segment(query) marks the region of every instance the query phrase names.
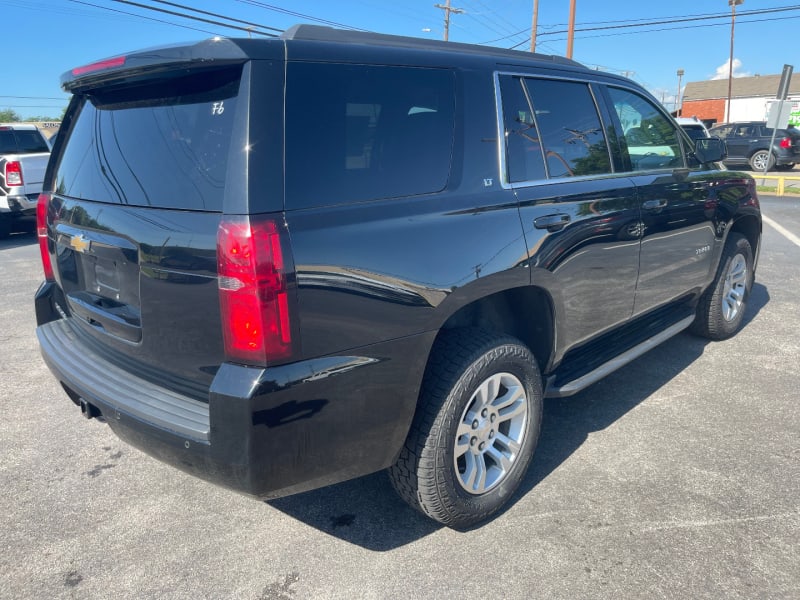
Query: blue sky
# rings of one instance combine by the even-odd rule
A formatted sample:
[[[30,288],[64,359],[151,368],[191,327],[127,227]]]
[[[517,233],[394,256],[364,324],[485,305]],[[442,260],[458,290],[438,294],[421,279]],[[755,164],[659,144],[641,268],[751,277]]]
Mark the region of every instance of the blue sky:
[[[206,38],[212,35],[240,36],[243,32],[144,9],[114,0],[2,0],[5,56],[0,93],[0,109],[13,108],[25,118],[35,115],[59,115],[68,98],[59,88],[59,76],[70,68],[134,49]],[[711,79],[719,72],[727,76],[730,36],[730,8],[726,0],[672,0],[668,2],[617,0],[577,0],[574,58],[589,66],[624,74],[641,83],[672,109],[678,86],[677,69],[686,71],[682,82]],[[173,0],[179,4],[279,29],[311,19],[281,11],[288,11],[357,28],[386,33],[442,39],[443,11],[433,6],[446,0],[269,0]],[[800,28],[800,4],[785,0],[746,0],[737,9],[734,61],[735,73],[745,75],[780,73],[785,62],[800,68],[796,47]],[[466,11],[451,17],[450,40],[528,49],[533,0],[451,0],[452,6]],[[569,0],[540,0],[537,52],[565,55]],[[136,0],[140,4],[182,12],[190,12],[152,0]],[[747,15],[748,12],[782,8],[789,10]]]

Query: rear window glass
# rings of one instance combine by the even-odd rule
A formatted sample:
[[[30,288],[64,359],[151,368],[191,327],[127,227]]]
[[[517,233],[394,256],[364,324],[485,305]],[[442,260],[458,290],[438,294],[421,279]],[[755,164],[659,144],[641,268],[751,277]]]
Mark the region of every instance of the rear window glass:
[[[531,108],[519,77],[502,75],[499,80],[502,101],[508,177],[510,182],[521,182],[537,180],[546,178],[546,172],[542,145]]]
[[[605,174],[612,172],[610,157],[598,111],[588,84],[576,82],[549,80],[502,75],[499,79],[504,119],[508,176],[510,182],[524,182],[542,179]]]
[[[329,64],[291,63],[287,72],[286,119],[286,208],[301,208],[437,192],[445,187],[449,175],[454,127],[454,76],[449,70],[403,67]]]
[[[49,148],[43,136],[36,130],[5,130],[0,132],[0,154],[23,154],[32,153],[49,152]]]
[[[540,137],[544,145],[548,174],[552,178],[606,174],[611,172],[610,157],[598,111],[588,85],[584,83],[526,78],[525,83],[532,102]]]
[[[224,185],[241,68],[200,72],[189,76],[153,81],[141,86],[94,91],[87,99],[69,132],[57,169],[55,185],[58,193],[74,198],[139,206],[214,211],[222,211]]]

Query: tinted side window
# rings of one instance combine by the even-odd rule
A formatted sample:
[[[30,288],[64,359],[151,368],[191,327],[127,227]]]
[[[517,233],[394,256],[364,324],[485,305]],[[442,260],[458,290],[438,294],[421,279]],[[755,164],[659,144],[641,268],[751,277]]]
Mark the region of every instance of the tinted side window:
[[[544,145],[547,168],[550,178],[611,173],[610,157],[600,118],[588,84],[573,82],[525,78],[525,82],[534,110],[539,132]]]
[[[740,137],[747,137],[758,136],[760,128],[756,125],[741,125],[737,128],[735,136]]]
[[[188,76],[152,82],[138,87],[96,91],[83,105],[67,136],[57,167],[55,185],[60,194],[82,199],[142,206],[213,211],[222,211],[225,177],[241,69],[236,68],[223,71],[208,71]]]
[[[683,159],[677,131],[670,121],[649,100],[631,92],[617,88],[609,87],[608,91],[621,124],[633,171],[639,171],[683,166]]]
[[[728,137],[733,129],[733,126],[729,125],[722,126],[716,126],[709,131],[712,136],[717,136],[723,138]]]
[[[454,128],[455,85],[453,73],[447,70],[405,67],[303,63],[290,63],[287,72],[286,114],[286,204],[289,209],[431,193],[443,190],[449,177]]]
[[[507,76],[500,76],[499,80],[502,104],[506,150],[506,165],[509,182],[529,181],[546,178],[546,173],[541,142],[531,108],[519,77]]]

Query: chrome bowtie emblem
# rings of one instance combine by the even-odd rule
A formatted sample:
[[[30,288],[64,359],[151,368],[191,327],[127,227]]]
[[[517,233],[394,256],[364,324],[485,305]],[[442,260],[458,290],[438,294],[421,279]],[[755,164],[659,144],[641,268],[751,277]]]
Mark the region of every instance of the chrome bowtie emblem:
[[[82,233],[80,235],[72,237],[70,241],[70,245],[75,251],[83,253],[88,249],[91,243]]]

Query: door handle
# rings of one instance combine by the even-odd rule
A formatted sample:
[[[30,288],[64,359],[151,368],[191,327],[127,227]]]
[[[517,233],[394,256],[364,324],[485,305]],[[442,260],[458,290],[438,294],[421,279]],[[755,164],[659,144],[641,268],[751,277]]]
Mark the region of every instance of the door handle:
[[[549,215],[535,218],[533,223],[535,228],[540,229],[546,229],[549,231],[554,232],[561,229],[569,223],[571,219],[568,214],[560,213]]]
[[[657,210],[666,207],[668,203],[666,199],[656,199],[650,200],[645,201],[642,205],[643,209],[648,210]]]

